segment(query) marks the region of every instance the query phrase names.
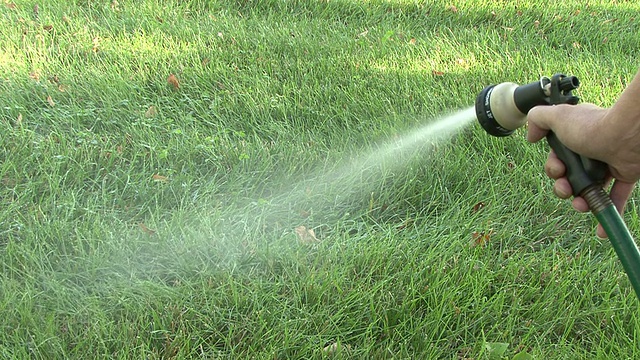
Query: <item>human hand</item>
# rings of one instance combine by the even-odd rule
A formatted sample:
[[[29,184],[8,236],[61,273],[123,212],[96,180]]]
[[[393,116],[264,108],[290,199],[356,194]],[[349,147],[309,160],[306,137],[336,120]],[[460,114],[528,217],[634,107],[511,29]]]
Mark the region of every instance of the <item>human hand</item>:
[[[608,164],[610,176],[605,187],[614,179],[611,189],[610,196],[618,211],[622,213],[640,175],[640,156],[634,151],[630,151],[628,146],[620,146],[621,135],[628,131],[626,122],[611,118],[616,114],[609,109],[604,109],[592,104],[539,106],[532,109],[528,114],[528,140],[533,143],[545,137],[548,131],[552,130],[563,144],[574,152],[590,158],[602,161]],[[566,176],[566,168],[563,162],[551,151],[545,165],[545,173],[551,178],[555,180],[553,190],[556,196],[565,199],[571,197],[573,190]],[[571,202],[576,211],[585,212],[590,210],[586,201],[580,196],[576,196]],[[602,226],[598,224],[597,235],[602,238],[607,238]],[[638,144],[639,137],[630,140],[633,145]]]

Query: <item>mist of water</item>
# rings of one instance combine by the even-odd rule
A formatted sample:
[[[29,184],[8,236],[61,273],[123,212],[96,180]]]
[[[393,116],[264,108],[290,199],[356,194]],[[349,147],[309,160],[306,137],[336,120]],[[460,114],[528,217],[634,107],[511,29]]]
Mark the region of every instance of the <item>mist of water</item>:
[[[476,119],[474,107],[470,107],[430,121],[425,125],[364,150],[340,162],[327,164],[321,169],[307,175],[299,181],[287,183],[283,191],[270,197],[268,203],[260,206],[264,221],[286,223],[288,219],[295,222],[297,215],[302,214],[306,217],[310,215],[321,215],[307,221],[330,221],[350,215],[348,207],[354,203],[367,202],[374,191],[381,191],[384,187],[381,183],[401,172],[416,156],[427,156],[429,150],[439,143],[448,140]],[[303,221],[299,216],[297,221]]]
[[[329,160],[297,179],[255,179],[265,184],[260,187],[270,189],[268,194],[250,187],[244,195],[232,195],[224,206],[212,209],[210,201],[199,209],[193,209],[193,216],[183,215],[175,218],[174,235],[169,237],[166,244],[161,246],[150,244],[150,249],[131,258],[123,255],[131,265],[122,266],[131,269],[132,277],[147,276],[166,278],[171,274],[192,271],[199,271],[204,267],[213,266],[233,269],[252,248],[263,246],[283,236],[296,240],[296,228],[300,226],[315,230],[319,240],[325,239],[321,230],[345,226],[359,226],[359,217],[371,209],[371,198],[380,196],[397,197],[393,190],[395,181],[403,186],[406,174],[411,172],[410,164],[419,164],[425,156],[430,156],[435,146],[450,139],[475,120],[474,108],[469,108],[428,121],[424,125],[388,140],[367,147],[336,162]],[[181,218],[192,219],[188,227]]]

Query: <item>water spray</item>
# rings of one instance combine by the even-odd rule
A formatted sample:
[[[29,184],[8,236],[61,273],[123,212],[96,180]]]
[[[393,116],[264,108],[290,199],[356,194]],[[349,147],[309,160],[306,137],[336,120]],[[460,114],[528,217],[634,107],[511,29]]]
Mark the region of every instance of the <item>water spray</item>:
[[[546,137],[549,144],[566,167],[566,175],[573,189],[573,195],[583,197],[589,205],[591,211],[603,227],[623,266],[638,298],[640,299],[640,253],[626,225],[617,211],[610,197],[603,188],[608,172],[608,167],[606,163],[579,155],[565,147],[553,132],[549,132]],[[571,93],[581,85],[577,77],[557,74],[549,78],[544,76],[538,81],[523,85],[507,82],[485,87],[479,94],[475,103],[476,116],[481,126],[491,135],[501,137],[510,135],[518,128],[525,125],[527,113],[535,106],[565,104],[576,105],[580,99]]]

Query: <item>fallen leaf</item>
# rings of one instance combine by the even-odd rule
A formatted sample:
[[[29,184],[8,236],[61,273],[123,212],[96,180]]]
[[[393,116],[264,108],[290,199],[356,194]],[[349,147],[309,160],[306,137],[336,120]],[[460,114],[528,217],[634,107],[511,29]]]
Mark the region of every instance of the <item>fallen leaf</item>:
[[[16,9],[17,7],[15,3],[5,3],[6,7],[10,9]]]
[[[151,118],[155,117],[158,113],[158,111],[156,107],[152,105],[153,106],[149,106],[148,110],[144,113],[145,118]]]
[[[70,23],[70,19],[65,15],[63,15],[62,18],[63,22],[68,23],[66,24]]]
[[[206,57],[201,60],[201,63],[203,67],[207,66],[210,62],[210,59],[207,57]]]
[[[490,240],[491,235],[493,234],[493,230],[489,230],[488,232],[473,232],[472,235],[472,239],[470,243],[471,248],[479,246],[483,247],[487,246]]]
[[[170,74],[168,78],[167,79],[168,84],[170,85],[176,90],[180,88],[179,82],[177,78],[174,74]]]
[[[58,90],[61,92],[65,92],[66,90],[66,86],[62,84],[59,84],[58,86]]]
[[[452,12],[455,13],[459,12],[458,11],[457,7],[453,5],[450,5],[447,9]]]
[[[29,73],[29,77],[34,80],[39,81],[40,79],[40,74],[38,72],[34,71]]]
[[[477,202],[473,207],[473,211],[474,213],[479,211],[480,210],[485,207],[485,203],[483,202]]]
[[[540,23],[541,22],[537,20],[535,21],[534,22],[534,27],[537,28],[539,27]]]
[[[168,177],[157,174],[153,174],[152,177],[153,180],[157,182],[161,182],[165,183],[169,181]]]
[[[311,243],[320,242],[319,241],[315,235],[315,233],[313,229],[307,229],[304,225],[303,227],[302,225],[295,228],[295,231],[297,235],[299,240],[303,243],[307,243],[305,244]]]
[[[415,38],[411,38],[409,42],[411,45],[415,45],[416,44],[416,40]]]
[[[156,230],[151,229],[147,227],[144,223],[141,222],[138,224],[142,231],[150,235],[155,235],[156,231]]]
[[[33,8],[33,12],[35,17],[37,18],[39,15],[39,7],[36,3]]]
[[[432,75],[437,76],[443,76],[444,74],[444,72],[435,70],[432,70]]]
[[[47,97],[47,101],[50,106],[53,107],[55,106],[55,103],[50,95],[48,96]]]
[[[44,24],[43,28],[45,31],[49,31],[49,32],[53,30],[53,25],[49,24],[45,25]]]
[[[516,13],[517,16],[522,16],[523,14],[524,13],[520,10],[519,9]]]

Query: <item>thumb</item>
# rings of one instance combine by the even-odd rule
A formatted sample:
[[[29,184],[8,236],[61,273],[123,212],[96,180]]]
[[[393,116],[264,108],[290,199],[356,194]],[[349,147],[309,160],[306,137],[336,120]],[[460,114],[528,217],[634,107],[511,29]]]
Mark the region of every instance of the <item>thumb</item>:
[[[575,105],[563,104],[548,106],[536,106],[529,111],[527,118],[529,124],[527,137],[529,142],[535,142],[546,136],[549,130],[553,131],[561,142],[568,148],[577,153],[591,157],[598,155],[596,151],[592,149],[595,145],[601,145],[585,141],[585,139],[599,139],[594,133],[598,131],[595,126],[604,114],[598,106],[588,103]]]
[[[554,120],[558,118],[556,106],[536,106],[529,111],[527,115],[528,126],[527,135],[527,140],[533,143],[543,139],[552,128],[554,124]]]

